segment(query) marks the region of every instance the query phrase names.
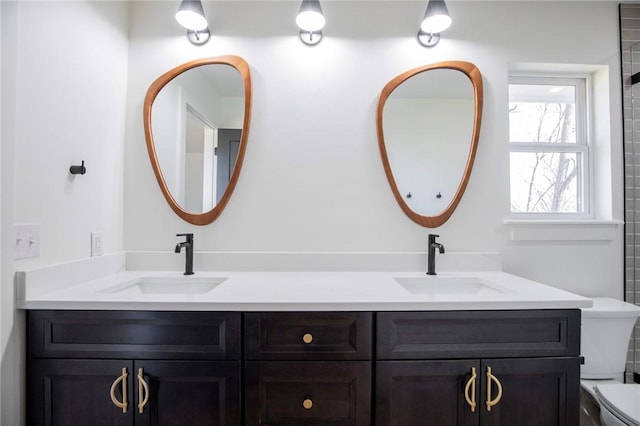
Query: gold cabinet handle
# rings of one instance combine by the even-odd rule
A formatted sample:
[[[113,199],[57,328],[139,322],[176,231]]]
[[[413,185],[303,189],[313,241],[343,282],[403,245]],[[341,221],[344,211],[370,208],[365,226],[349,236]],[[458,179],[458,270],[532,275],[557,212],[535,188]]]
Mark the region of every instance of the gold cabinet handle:
[[[302,339],[305,344],[309,344],[312,343],[313,339],[313,335],[309,333],[307,333],[303,335],[303,339]]]
[[[309,398],[308,398],[304,400],[302,406],[307,410],[311,409],[313,406],[313,401]]]
[[[476,401],[476,387],[475,385],[477,376],[475,367],[472,367],[471,372],[472,370],[471,376],[468,380],[465,386],[464,396],[466,401],[471,408],[471,412],[475,412],[477,404]]]
[[[127,378],[128,374],[127,372],[127,368],[122,368],[122,373],[112,384],[110,390],[110,396],[113,403],[116,407],[121,408],[123,413],[126,413],[128,404],[127,399]],[[116,397],[115,393],[117,386],[122,382],[122,401],[118,401]]]
[[[487,367],[487,373],[486,371],[487,381],[487,399],[486,401],[487,411],[491,411],[492,407],[499,403],[502,397],[502,386],[499,380],[493,375],[491,371],[491,367]],[[491,393],[492,387],[492,382],[496,384],[497,389],[497,393],[496,397],[492,399]]]
[[[148,385],[143,376],[143,368],[139,368],[138,377],[137,375],[138,383],[138,388],[139,392],[138,399],[138,405],[139,413],[143,415],[145,405],[148,403],[149,394],[149,390]]]

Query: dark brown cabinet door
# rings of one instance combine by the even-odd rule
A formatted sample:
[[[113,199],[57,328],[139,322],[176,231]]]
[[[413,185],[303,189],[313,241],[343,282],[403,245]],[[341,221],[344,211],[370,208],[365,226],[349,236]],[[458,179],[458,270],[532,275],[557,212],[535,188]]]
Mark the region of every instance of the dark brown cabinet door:
[[[467,426],[477,426],[479,421],[479,396],[477,389],[480,379],[480,361],[462,360],[460,361],[380,361],[376,363],[376,426],[422,426],[426,425]],[[476,407],[471,406],[475,401]]]
[[[481,414],[481,425],[486,426],[579,426],[579,359],[575,357],[564,358],[498,359],[482,360],[483,382],[481,386],[482,401]],[[501,396],[489,412],[486,406],[486,401],[495,401],[499,394],[497,381],[501,384]],[[490,389],[486,381],[488,368],[491,368],[492,379]]]
[[[240,362],[170,361],[89,360],[53,360],[37,359],[31,361],[29,376],[28,424],[35,426],[125,426],[203,425],[210,426],[236,426],[241,424]],[[127,377],[113,385],[123,374],[123,368]],[[120,406],[126,401],[126,408]]]
[[[575,357],[557,358],[488,359],[480,361],[467,360],[453,361],[380,361],[376,363],[376,426],[442,425],[460,426],[579,426],[579,359]],[[475,410],[471,411],[472,401],[477,404]],[[476,372],[476,380],[472,380],[473,368]]]
[[[28,411],[27,409],[28,424],[32,426],[67,426],[71,425],[78,426],[116,426],[133,425],[133,412],[134,408],[132,390],[133,378],[132,369],[133,363],[129,361],[111,360],[51,360],[37,359],[30,362],[29,376]],[[126,412],[112,402],[109,391],[113,388],[114,399],[120,403],[127,401]],[[123,374],[123,367],[127,374],[126,378],[114,386],[114,382]],[[123,393],[125,387],[127,395],[125,400]]]
[[[294,361],[290,362],[268,361],[266,362],[246,362],[245,367],[245,425],[252,426],[371,426],[371,361]]]
[[[241,424],[240,367],[240,362],[168,361],[136,361],[134,367],[136,387],[135,410],[136,425],[162,426],[167,425],[212,426],[236,426]]]

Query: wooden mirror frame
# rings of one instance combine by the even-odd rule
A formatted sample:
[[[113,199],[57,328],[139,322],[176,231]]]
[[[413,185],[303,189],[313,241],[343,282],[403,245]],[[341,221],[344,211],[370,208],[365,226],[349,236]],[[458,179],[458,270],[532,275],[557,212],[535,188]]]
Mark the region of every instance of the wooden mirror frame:
[[[143,114],[144,129],[147,149],[154,173],[163,195],[171,208],[178,216],[187,222],[196,225],[205,225],[211,223],[220,215],[231,198],[240,174],[246,149],[250,125],[252,98],[252,91],[250,71],[249,66],[245,60],[240,57],[231,55],[198,59],[180,65],[159,76],[150,86],[144,99]],[[157,157],[151,124],[152,105],[161,89],[177,76],[190,69],[204,65],[211,65],[213,64],[228,65],[236,69],[240,74],[243,81],[244,91],[244,112],[242,132],[235,166],[227,187],[220,200],[213,209],[202,213],[192,213],[185,210],[178,204],[171,194],[164,179]]]
[[[482,115],[483,101],[483,92],[482,77],[478,68],[472,63],[461,61],[446,61],[415,68],[399,75],[384,86],[379,99],[376,119],[378,143],[385,173],[396,201],[407,216],[412,220],[420,225],[430,228],[438,227],[445,223],[453,213],[460,201],[467,186],[471,173],[477,149]],[[465,74],[471,81],[474,93],[474,120],[469,152],[461,181],[455,194],[448,206],[440,214],[433,216],[424,216],[413,211],[405,201],[400,193],[394,178],[387,153],[383,129],[383,111],[386,101],[395,89],[408,79],[418,74],[434,69],[450,69],[459,71]]]

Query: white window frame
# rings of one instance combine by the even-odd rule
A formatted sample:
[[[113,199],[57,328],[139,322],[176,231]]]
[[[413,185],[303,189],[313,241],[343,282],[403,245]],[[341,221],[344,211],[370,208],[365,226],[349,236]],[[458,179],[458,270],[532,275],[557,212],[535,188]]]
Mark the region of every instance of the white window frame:
[[[577,166],[578,170],[577,187],[579,200],[577,204],[582,206],[582,212],[517,212],[511,211],[511,192],[509,188],[509,209],[512,219],[557,220],[565,219],[570,220],[593,218],[593,168],[591,150],[591,121],[592,110],[590,103],[590,94],[592,86],[590,74],[565,74],[537,73],[535,74],[510,74],[509,79],[509,84],[544,85],[569,85],[575,87],[576,143],[558,143],[524,142],[511,141],[509,136],[509,153],[518,152],[556,152],[579,153],[582,159]],[[511,177],[508,185],[511,187]]]

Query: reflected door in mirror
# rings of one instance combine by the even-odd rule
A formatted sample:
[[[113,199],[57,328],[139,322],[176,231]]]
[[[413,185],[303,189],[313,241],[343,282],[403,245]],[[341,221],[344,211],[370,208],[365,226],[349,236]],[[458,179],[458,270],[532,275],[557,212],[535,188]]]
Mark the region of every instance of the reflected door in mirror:
[[[233,171],[235,167],[237,157],[240,145],[241,129],[220,129],[216,156],[217,160],[217,195],[216,202],[219,202],[227,187]]]
[[[236,163],[242,129],[220,129],[212,128],[192,113],[187,120],[186,139],[186,158],[184,170],[184,185],[182,190],[185,195],[184,205],[187,211],[196,212],[207,212],[214,208],[221,200],[227,188]],[[181,190],[176,190],[173,194],[180,194]]]

